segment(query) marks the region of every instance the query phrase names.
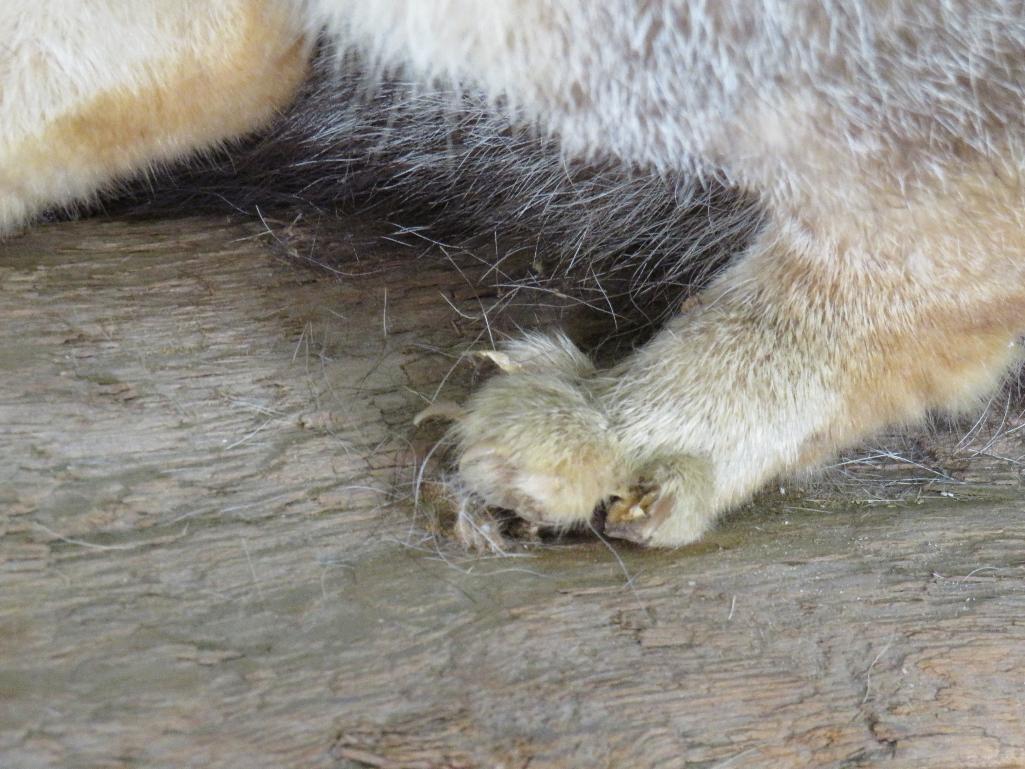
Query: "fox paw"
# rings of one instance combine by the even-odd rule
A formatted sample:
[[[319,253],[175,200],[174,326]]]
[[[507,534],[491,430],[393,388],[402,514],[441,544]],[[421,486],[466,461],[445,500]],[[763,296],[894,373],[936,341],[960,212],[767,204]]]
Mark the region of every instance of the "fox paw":
[[[623,448],[622,427],[612,423],[601,404],[602,383],[590,360],[565,337],[529,336],[506,347],[503,351],[485,353],[502,371],[477,390],[462,408],[436,406],[422,414],[454,418],[450,435],[457,448],[459,479],[466,491],[488,506],[510,510],[531,523],[564,529],[590,521],[604,506],[606,534],[649,546],[668,547],[695,541],[715,518],[711,500],[712,465],[702,457],[689,455],[647,458],[642,461]]]
[[[655,530],[663,523],[672,511],[673,500],[661,494],[659,488],[650,484],[636,484],[623,497],[613,497],[607,508],[605,523],[605,534],[614,538],[629,540],[641,544],[647,544]]]
[[[685,456],[648,463],[625,492],[612,498],[606,506],[605,534],[609,537],[626,540],[647,546],[670,547],[694,542],[705,532],[714,516],[711,499],[712,477],[711,464],[702,457]]]
[[[588,358],[563,336],[529,336],[506,347],[502,352],[485,354],[503,370],[470,397],[451,431],[457,448],[459,476],[466,489],[492,506],[510,509],[530,522],[562,528],[589,521],[595,509],[619,487],[624,467],[615,438],[593,394],[594,367]]]

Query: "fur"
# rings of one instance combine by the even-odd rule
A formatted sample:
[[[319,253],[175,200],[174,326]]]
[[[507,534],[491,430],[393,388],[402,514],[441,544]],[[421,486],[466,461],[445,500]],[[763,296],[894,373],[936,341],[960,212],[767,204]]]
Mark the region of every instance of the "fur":
[[[546,375],[516,369],[484,385],[456,430],[466,482],[490,502],[516,501],[521,515],[567,525],[583,519],[591,504],[610,499],[609,532],[635,541],[670,546],[698,539],[720,512],[743,500],[768,479],[820,460],[888,423],[920,420],[928,409],[958,409],[988,391],[1016,358],[1025,302],[1021,185],[1025,41],[1020,2],[833,2],[829,0],[729,2],[501,0],[482,7],[458,0],[423,3],[322,1],[314,4],[345,47],[426,77],[473,83],[559,135],[570,151],[587,156],[599,151],[659,169],[723,169],[729,179],[761,200],[770,218],[755,243],[649,345],[608,373],[583,375],[552,361]],[[574,419],[543,419],[564,412]]]
[[[611,160],[583,162],[564,154],[556,140],[509,122],[508,115],[472,90],[429,89],[394,78],[375,82],[369,94],[365,62],[349,60],[340,71],[329,52],[320,56],[313,76],[293,104],[268,130],[245,142],[175,170],[172,175],[136,187],[106,207],[146,215],[210,209],[222,212],[226,204],[252,215],[277,209],[299,210],[324,227],[353,212],[419,228],[429,238],[464,247],[484,246],[498,265],[521,251],[530,254],[533,268],[523,280],[548,285],[606,312],[611,304],[619,319],[628,314],[653,323],[677,311],[681,296],[701,286],[751,239],[759,224],[758,208],[731,188],[684,173],[657,173]]]
[[[489,112],[555,137],[569,156],[651,169],[660,178],[722,178],[759,204],[765,219],[754,240],[648,344],[610,370],[598,370],[564,337],[526,337],[496,358],[506,370],[474,393],[453,429],[463,486],[487,504],[511,507],[528,520],[571,527],[606,505],[609,534],[654,546],[676,546],[699,538],[723,511],[743,501],[767,480],[815,464],[888,424],[917,421],[930,409],[957,411],[989,392],[1019,356],[1017,338],[1025,326],[1025,212],[1021,179],[1025,155],[1025,5],[1007,0],[754,0],[611,0],[601,3],[560,0],[310,0],[272,7],[296,24],[266,54],[327,31],[342,68],[355,57],[381,76],[400,76],[484,94]],[[135,136],[113,132],[115,144],[135,159],[124,168],[105,167],[69,191],[57,185],[50,203],[98,185],[100,179],[166,156]],[[211,142],[209,133],[183,134],[171,153]],[[15,153],[0,163],[9,175],[35,156]],[[30,168],[32,178],[62,173],[42,160]],[[32,83],[37,74],[22,67],[0,77]]]
[[[232,0],[211,4],[179,0],[106,0],[70,5],[62,0],[8,0],[0,5],[0,26],[7,32],[0,56],[0,237],[48,208],[73,206],[90,200],[117,181],[235,137],[267,122],[290,100],[307,72],[312,40],[303,36],[302,18],[294,7],[271,0]]]

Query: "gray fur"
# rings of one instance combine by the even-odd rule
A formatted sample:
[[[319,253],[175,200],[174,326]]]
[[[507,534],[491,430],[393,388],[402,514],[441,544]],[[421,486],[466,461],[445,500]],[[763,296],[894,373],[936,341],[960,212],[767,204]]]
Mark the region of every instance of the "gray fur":
[[[530,280],[558,281],[560,289],[599,306],[617,298],[660,308],[700,285],[753,235],[760,219],[753,203],[713,180],[702,181],[687,173],[661,174],[608,159],[586,163],[566,159],[555,140],[530,129],[510,127],[508,116],[476,94],[420,89],[393,79],[368,90],[361,66],[352,64],[340,73],[322,66],[293,107],[264,134],[176,169],[129,196],[143,211],[233,209],[255,216],[257,209],[288,208],[324,213],[321,224],[355,211],[402,226],[423,226],[430,237],[466,245],[485,243],[489,259],[499,261],[510,252],[529,250],[544,272]]]
[[[520,116],[556,132],[573,154],[611,153],[625,160],[671,171],[726,171],[734,182],[768,196],[790,198],[794,190],[846,199],[850,189],[822,185],[821,155],[809,159],[804,151],[811,134],[853,181],[855,171],[885,163],[898,184],[931,183],[971,155],[1020,166],[1025,115],[1025,4],[1019,0],[624,0],[494,0],[484,8],[469,0],[437,0],[408,4],[398,0],[310,0],[343,46],[368,53],[385,66],[399,66],[421,77],[479,83],[489,94],[511,100]],[[767,141],[766,123],[785,120],[790,129]]]

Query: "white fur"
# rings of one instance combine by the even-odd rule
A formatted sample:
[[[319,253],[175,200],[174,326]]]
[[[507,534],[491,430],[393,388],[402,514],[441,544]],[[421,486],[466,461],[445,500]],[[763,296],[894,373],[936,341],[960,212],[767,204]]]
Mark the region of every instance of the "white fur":
[[[574,152],[612,153],[627,160],[670,169],[693,163],[722,165],[739,181],[784,189],[814,173],[826,152],[852,164],[873,163],[885,152],[907,153],[900,170],[941,174],[955,143],[1003,164],[1021,159],[1006,157],[1007,143],[1020,144],[1020,105],[1025,94],[1025,14],[1015,0],[688,0],[488,0],[309,0],[313,18],[328,23],[342,46],[362,49],[388,66],[404,66],[424,77],[438,77],[479,84],[494,96],[506,96],[529,116],[556,131]],[[802,164],[808,131],[826,146]]]

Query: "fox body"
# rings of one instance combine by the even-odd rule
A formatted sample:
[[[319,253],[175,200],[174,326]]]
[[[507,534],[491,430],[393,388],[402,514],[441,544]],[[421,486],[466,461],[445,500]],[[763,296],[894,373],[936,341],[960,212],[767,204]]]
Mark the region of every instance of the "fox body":
[[[660,172],[722,178],[757,199],[765,220],[752,243],[646,345],[615,367],[600,371],[563,336],[525,336],[494,358],[504,370],[474,393],[453,428],[463,484],[485,503],[513,509],[530,521],[567,527],[589,519],[597,506],[606,504],[608,534],[660,547],[699,539],[721,512],[743,501],[771,478],[810,467],[886,425],[920,420],[929,409],[960,411],[991,391],[1019,357],[1018,337],[1025,325],[1025,3],[1008,0],[722,0],[487,0],[329,0],[204,3],[109,0],[74,8],[37,1],[8,3],[0,15],[14,41],[0,55],[0,229],[12,230],[46,208],[90,197],[121,178],[239,135],[273,119],[304,79],[316,39],[329,40],[342,67],[353,51],[368,68],[482,91],[509,122],[528,122],[554,134],[570,156],[608,158]]]

